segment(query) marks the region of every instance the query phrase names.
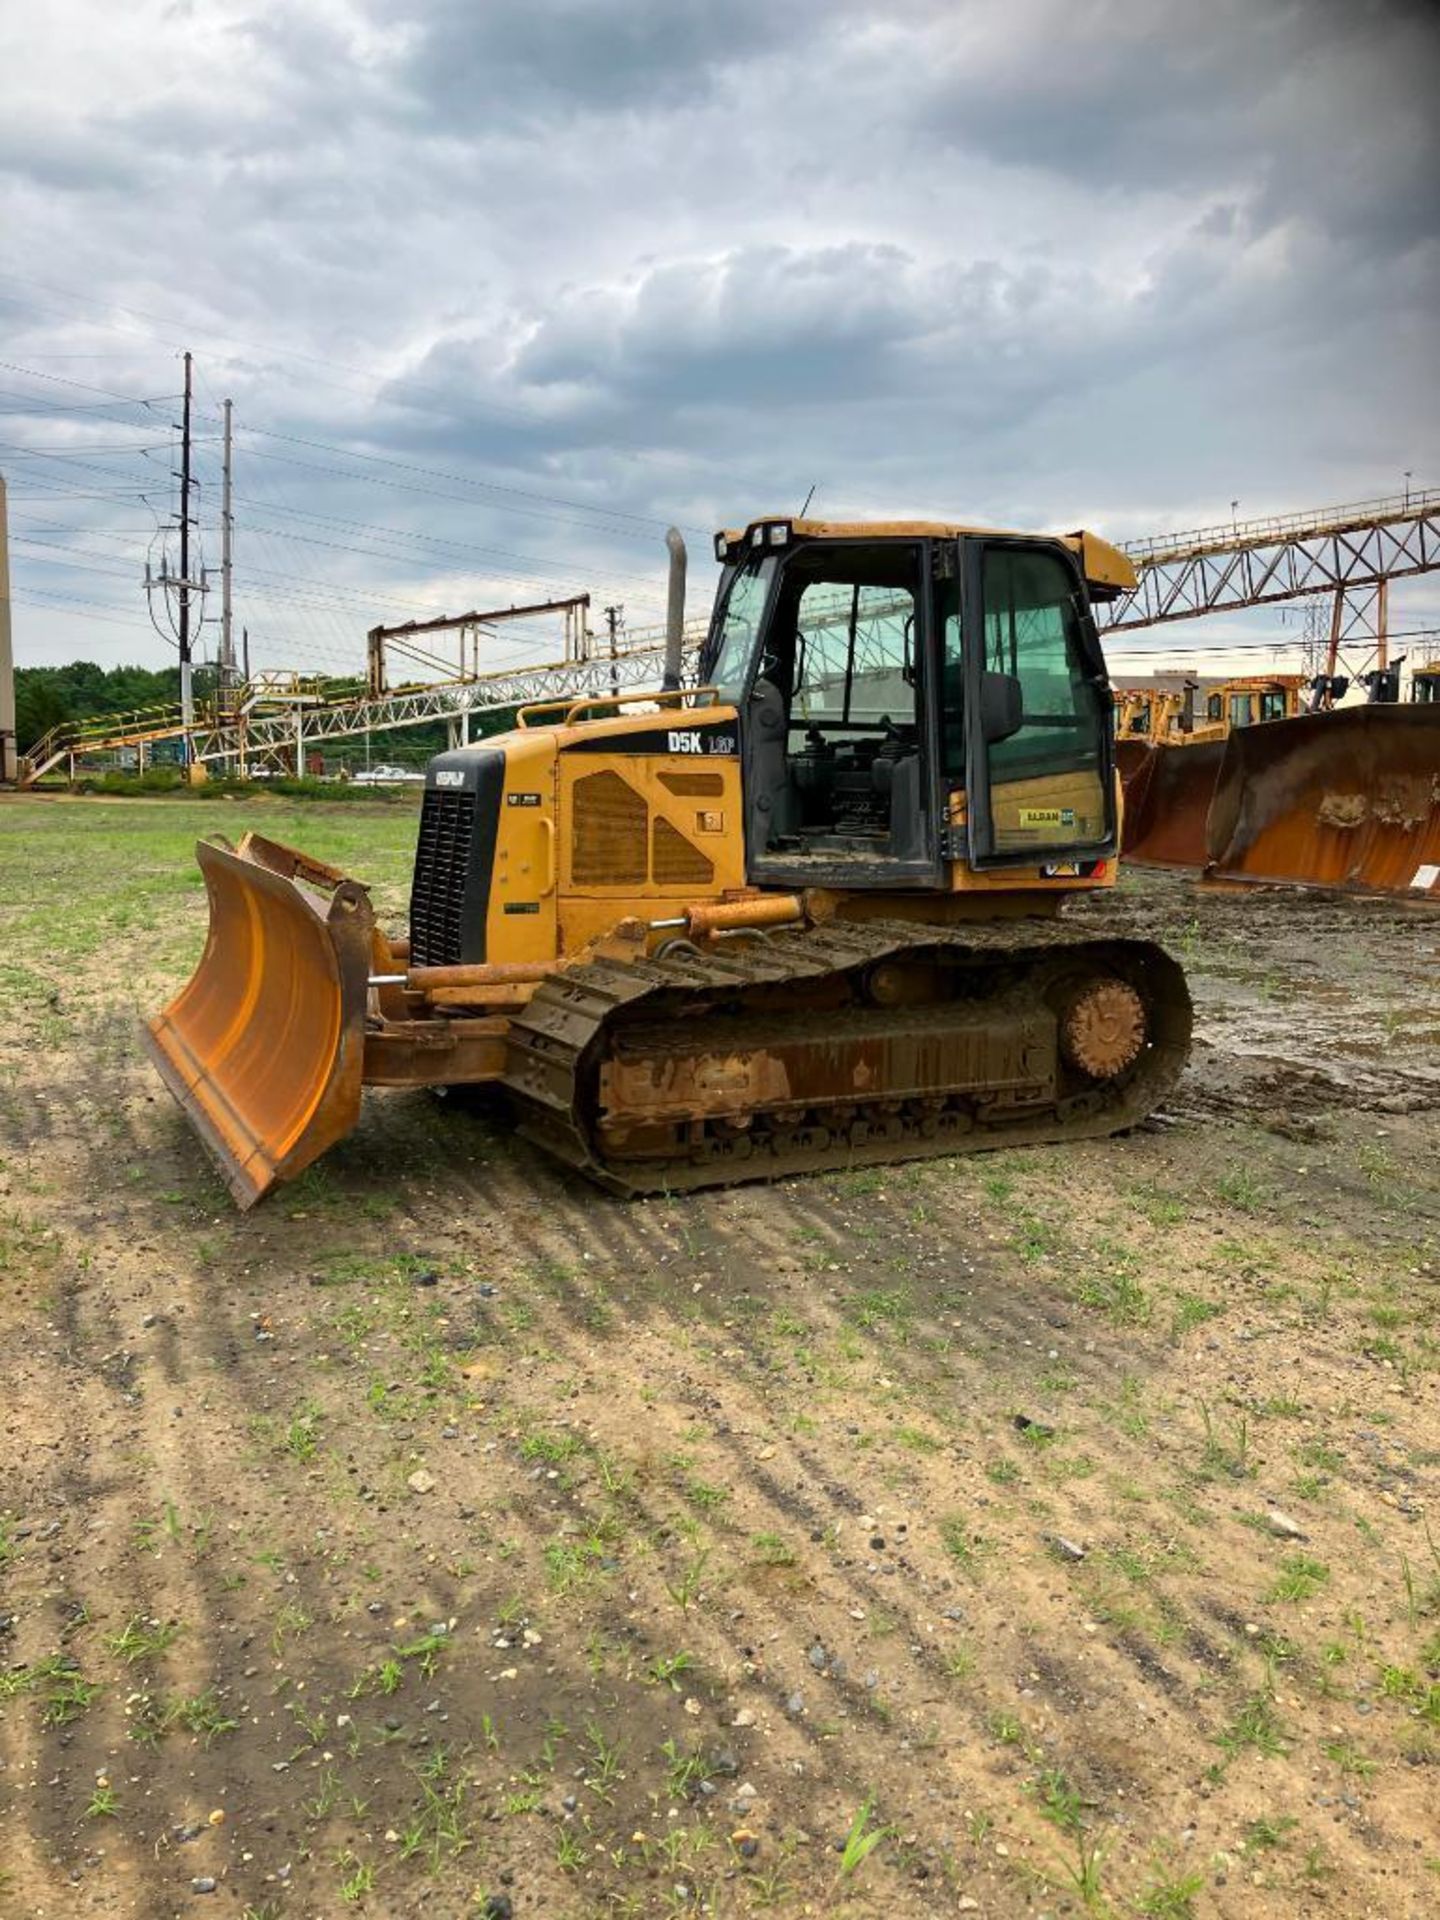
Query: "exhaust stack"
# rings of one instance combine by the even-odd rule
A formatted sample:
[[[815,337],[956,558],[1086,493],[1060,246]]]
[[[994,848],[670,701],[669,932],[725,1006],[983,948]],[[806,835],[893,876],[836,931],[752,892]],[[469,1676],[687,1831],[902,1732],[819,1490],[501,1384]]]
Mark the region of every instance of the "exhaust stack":
[[[666,629],[666,645],[662,690],[667,692],[678,691],[681,686],[681,668],[684,630],[687,556],[685,542],[679,530],[673,526],[666,531],[666,543],[670,557]]]

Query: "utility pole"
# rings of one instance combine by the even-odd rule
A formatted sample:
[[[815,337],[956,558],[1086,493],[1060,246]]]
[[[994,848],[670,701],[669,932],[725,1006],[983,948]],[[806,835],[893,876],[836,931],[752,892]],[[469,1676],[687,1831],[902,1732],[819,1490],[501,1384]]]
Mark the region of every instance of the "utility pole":
[[[180,520],[180,563],[178,635],[184,762],[188,766],[192,756],[194,716],[190,627],[190,539],[192,356],[188,349],[184,354],[184,372]]]
[[[232,621],[232,549],[233,527],[232,498],[232,401],[227,398],[223,404],[222,552],[222,596],[220,654],[220,683],[222,708],[225,694],[232,688],[235,677],[235,662]]]
[[[0,786],[17,782],[19,773],[16,704],[14,681],[8,561],[8,536],[6,490],[4,479],[0,475]]]
[[[619,605],[612,605],[604,609],[608,631],[609,643],[611,692],[612,697],[618,693],[617,640],[619,623],[623,610]]]

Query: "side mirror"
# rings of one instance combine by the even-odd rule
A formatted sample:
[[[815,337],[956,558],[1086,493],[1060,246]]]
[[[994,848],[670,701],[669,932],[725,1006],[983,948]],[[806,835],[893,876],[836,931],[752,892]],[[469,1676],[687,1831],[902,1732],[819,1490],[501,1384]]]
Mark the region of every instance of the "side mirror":
[[[1014,735],[1024,724],[1022,685],[1018,677],[1010,674],[986,670],[980,676],[980,720],[983,739],[987,745],[996,744]]]

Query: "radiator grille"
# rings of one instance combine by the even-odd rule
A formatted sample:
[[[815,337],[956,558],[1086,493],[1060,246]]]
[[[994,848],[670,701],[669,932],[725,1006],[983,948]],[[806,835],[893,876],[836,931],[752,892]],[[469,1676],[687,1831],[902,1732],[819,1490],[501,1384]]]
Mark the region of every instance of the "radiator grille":
[[[714,880],[714,864],[664,819],[656,818],[653,829],[652,853],[654,882],[658,885],[687,885],[706,887]]]
[[[462,956],[462,922],[475,819],[476,797],[473,792],[431,788],[425,794],[413,877],[410,910],[411,962],[420,965],[458,964]]]
[[[576,885],[643,885],[647,875],[647,840],[648,808],[644,797],[613,771],[602,771],[578,779],[574,788],[574,835],[571,866]]]

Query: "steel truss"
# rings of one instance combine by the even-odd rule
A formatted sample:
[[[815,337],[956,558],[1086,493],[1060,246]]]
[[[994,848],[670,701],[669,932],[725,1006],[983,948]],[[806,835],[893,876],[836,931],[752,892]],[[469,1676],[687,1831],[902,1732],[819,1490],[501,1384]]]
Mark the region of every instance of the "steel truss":
[[[1306,515],[1240,523],[1131,545],[1126,550],[1140,574],[1137,589],[1096,610],[1102,631],[1124,630],[1375,584],[1440,568],[1440,494],[1429,491]]]

